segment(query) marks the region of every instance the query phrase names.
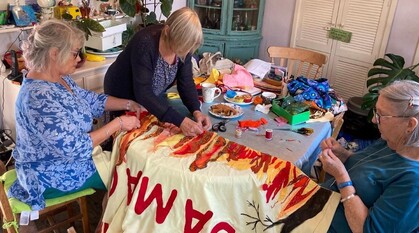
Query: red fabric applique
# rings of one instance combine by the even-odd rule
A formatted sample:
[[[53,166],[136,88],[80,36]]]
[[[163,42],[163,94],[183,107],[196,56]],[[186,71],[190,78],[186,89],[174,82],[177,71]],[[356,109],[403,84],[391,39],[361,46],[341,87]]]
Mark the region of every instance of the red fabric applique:
[[[265,118],[261,118],[258,120],[250,120],[238,121],[239,127],[242,128],[257,128],[262,125],[267,124],[268,122]]]

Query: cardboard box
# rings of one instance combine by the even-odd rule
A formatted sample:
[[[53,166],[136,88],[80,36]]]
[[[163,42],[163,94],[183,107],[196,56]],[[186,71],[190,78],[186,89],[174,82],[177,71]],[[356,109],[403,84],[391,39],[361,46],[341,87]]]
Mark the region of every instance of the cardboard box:
[[[308,110],[304,112],[298,114],[292,115],[287,111],[278,105],[277,99],[272,102],[272,106],[271,111],[275,113],[277,115],[283,117],[288,120],[288,124],[293,125],[294,125],[306,122],[308,120],[309,120],[310,115],[310,111]]]
[[[122,32],[126,30],[126,23],[121,23],[116,21],[110,20],[105,20],[105,21],[98,22],[105,28],[105,32],[92,32],[92,37],[91,35],[87,41],[86,40],[85,46],[88,47],[99,50],[104,51],[118,46],[122,44]]]

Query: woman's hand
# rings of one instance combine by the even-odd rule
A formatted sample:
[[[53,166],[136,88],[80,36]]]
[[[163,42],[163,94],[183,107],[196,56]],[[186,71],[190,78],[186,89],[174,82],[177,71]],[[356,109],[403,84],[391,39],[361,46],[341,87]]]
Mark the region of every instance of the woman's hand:
[[[181,129],[175,125],[171,123],[165,122],[164,124],[163,122],[163,127],[168,130],[170,135],[172,135],[177,134],[181,132]]]
[[[131,116],[126,115],[118,117],[114,120],[119,120],[120,128],[121,130],[125,131],[129,131],[133,129],[139,128],[141,126],[140,123],[139,118],[135,117],[137,116]]]
[[[323,151],[327,149],[329,149],[343,162],[345,162],[348,157],[353,153],[347,150],[335,139],[331,137],[329,137],[321,142],[320,146]]]
[[[193,114],[194,118],[195,118],[197,123],[201,125],[201,127],[205,130],[209,130],[211,128],[211,124],[212,125],[209,117],[201,112],[202,111],[195,111]]]
[[[338,183],[343,182],[349,180],[349,176],[347,171],[344,165],[340,159],[333,153],[331,149],[326,149],[322,151],[322,152],[319,156],[319,158],[322,163],[323,169],[328,173],[334,177]]]
[[[140,115],[141,112],[146,110],[145,108],[136,102],[131,100],[128,100],[126,108],[127,111],[131,112],[135,112],[138,119],[139,119]]]
[[[180,128],[185,136],[196,136],[203,133],[204,131],[203,126],[202,128],[201,123],[198,123],[194,121],[187,117],[185,117],[180,126]]]

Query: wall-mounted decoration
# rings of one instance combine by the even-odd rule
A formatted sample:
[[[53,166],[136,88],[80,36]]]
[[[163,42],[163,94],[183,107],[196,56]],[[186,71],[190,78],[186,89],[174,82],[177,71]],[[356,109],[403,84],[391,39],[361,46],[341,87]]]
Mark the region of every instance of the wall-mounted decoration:
[[[337,28],[335,28],[331,27],[329,33],[329,38],[333,39],[347,43],[349,43],[351,39],[352,33],[352,32],[347,31]]]

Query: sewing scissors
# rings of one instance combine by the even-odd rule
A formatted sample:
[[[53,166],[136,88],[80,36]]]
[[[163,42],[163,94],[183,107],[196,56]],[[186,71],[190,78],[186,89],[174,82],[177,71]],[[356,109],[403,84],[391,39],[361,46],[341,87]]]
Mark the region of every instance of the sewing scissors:
[[[221,132],[226,132],[226,123],[230,121],[228,120],[224,120],[222,121],[212,125],[212,130],[216,132],[220,131]]]

